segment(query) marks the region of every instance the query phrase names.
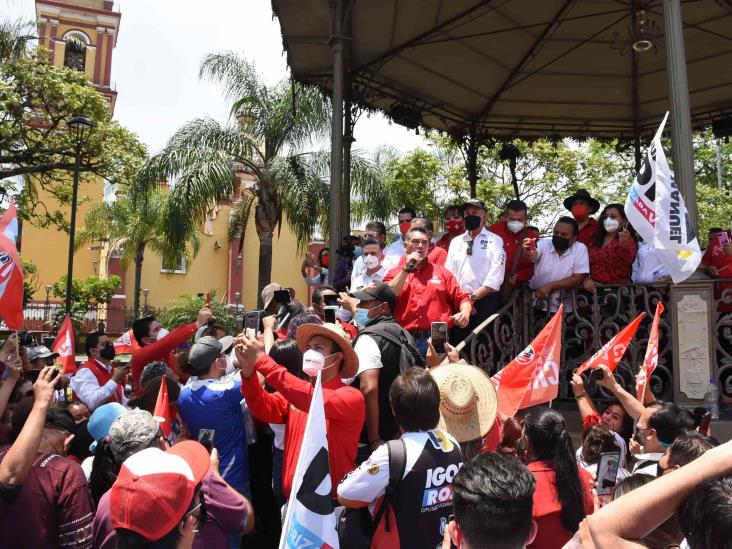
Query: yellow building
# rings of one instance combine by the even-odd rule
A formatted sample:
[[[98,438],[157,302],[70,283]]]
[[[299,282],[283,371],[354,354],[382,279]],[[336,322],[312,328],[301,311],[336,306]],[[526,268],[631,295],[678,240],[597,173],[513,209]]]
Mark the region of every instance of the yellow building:
[[[247,308],[255,308],[257,299],[259,243],[253,221],[249,223],[242,252],[238,253],[238,243],[229,243],[227,236],[230,205],[222,204],[212,213],[211,218],[201,229],[201,251],[190,265],[181,265],[173,271],[164,271],[160,258],[147,250],[143,264],[142,287],[148,290],[148,307],[165,307],[172,300],[184,293],[196,294],[216,290],[219,298],[226,297],[228,303],[240,303]],[[112,58],[118,35],[121,15],[110,0],[35,0],[40,45],[52,51],[52,62],[58,66],[66,66],[86,73],[98,91],[107,97],[113,114],[117,93],[111,81]],[[55,229],[40,229],[27,223],[23,226],[22,257],[38,265],[39,289],[34,297],[37,302],[46,302],[46,285],[53,284],[66,274],[68,257],[68,235]],[[123,272],[117,258],[110,257],[104,242],[77,250],[74,261],[74,279],[81,279],[94,275],[120,274],[123,283],[112,304],[131,306],[133,299],[134,264]],[[297,252],[295,239],[285,220],[280,237],[275,234],[273,246],[272,280],[295,289],[298,297],[306,301],[307,289],[300,275],[299,267],[302,255]],[[104,180],[80,182],[76,226],[83,226],[84,217],[90,205],[104,200]],[[49,194],[41,192],[40,200],[55,209],[62,209]],[[240,178],[243,187],[253,184],[245,174]]]

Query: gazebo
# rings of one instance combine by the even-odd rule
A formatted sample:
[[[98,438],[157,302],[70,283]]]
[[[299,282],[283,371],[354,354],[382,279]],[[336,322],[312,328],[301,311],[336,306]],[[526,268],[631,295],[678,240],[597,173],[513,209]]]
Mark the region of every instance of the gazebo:
[[[348,228],[350,187],[348,178],[354,114],[359,109],[377,109],[408,128],[432,128],[446,132],[464,149],[472,192],[477,180],[477,152],[480,145],[520,137],[582,137],[618,138],[633,144],[639,162],[642,139],[654,131],[666,110],[670,110],[674,169],[692,220],[696,220],[691,131],[712,124],[717,136],[732,134],[732,0],[347,0],[272,0],[273,12],[280,22],[284,47],[293,78],[318,86],[333,97],[330,247],[336,250]]]

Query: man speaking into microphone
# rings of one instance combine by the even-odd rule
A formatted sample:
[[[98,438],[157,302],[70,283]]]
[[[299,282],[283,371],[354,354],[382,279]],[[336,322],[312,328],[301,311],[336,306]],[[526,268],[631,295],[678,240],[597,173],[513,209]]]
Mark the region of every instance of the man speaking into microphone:
[[[405,261],[403,266],[395,268],[388,272],[384,279],[392,288],[398,299],[394,316],[399,324],[413,335],[418,350],[426,357],[432,322],[447,322],[450,327],[463,328],[468,325],[472,308],[470,297],[462,291],[454,276],[442,266],[429,262],[427,255],[429,248],[429,239],[425,228],[412,226],[405,236]]]

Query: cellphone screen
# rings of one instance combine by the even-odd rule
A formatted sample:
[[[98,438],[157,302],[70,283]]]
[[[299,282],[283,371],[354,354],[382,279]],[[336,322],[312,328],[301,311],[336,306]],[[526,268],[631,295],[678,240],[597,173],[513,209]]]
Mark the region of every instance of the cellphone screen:
[[[198,442],[202,444],[207,450],[210,454],[214,446],[215,435],[216,431],[213,429],[200,429],[198,436]]]
[[[620,456],[619,452],[607,452],[600,455],[597,468],[597,491],[598,495],[608,495],[613,493],[615,487],[619,465]]]
[[[324,311],[324,316],[325,322],[336,324],[336,312],[338,307],[325,306]]]
[[[245,330],[249,329],[253,330],[255,334],[260,332],[260,321],[261,317],[260,315],[261,311],[251,311],[246,314],[245,318],[244,327]]]
[[[289,303],[291,299],[291,296],[288,290],[276,290],[274,293],[274,300],[278,303],[282,305]]]
[[[325,295],[323,297],[325,305],[326,306],[333,306],[338,307],[338,301],[339,297],[336,295]]]
[[[447,322],[432,322],[431,327],[431,339],[432,345],[436,352],[442,354],[446,352],[445,345],[447,338]]]

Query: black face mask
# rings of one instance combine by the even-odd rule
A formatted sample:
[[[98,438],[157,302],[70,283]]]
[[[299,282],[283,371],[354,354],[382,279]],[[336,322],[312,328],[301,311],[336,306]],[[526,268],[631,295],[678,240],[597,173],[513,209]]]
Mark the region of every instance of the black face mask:
[[[469,215],[464,218],[464,225],[467,231],[472,231],[478,228],[481,224],[481,217],[476,215]]]
[[[106,360],[113,360],[115,357],[115,349],[112,343],[108,342],[100,351],[100,357]]]
[[[570,244],[570,240],[566,238],[556,235],[552,236],[552,243],[556,251],[565,251],[569,248]]]

